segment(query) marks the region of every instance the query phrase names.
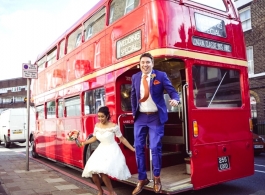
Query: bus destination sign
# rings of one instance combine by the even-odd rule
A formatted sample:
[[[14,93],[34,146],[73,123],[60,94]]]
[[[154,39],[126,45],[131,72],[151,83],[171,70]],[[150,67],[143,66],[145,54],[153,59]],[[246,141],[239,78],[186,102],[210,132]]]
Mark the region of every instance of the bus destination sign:
[[[223,43],[210,40],[200,38],[196,37],[192,37],[192,41],[193,45],[206,48],[217,50],[220,50],[226,52],[230,52],[232,51],[231,46],[231,45]]]
[[[117,41],[117,52],[116,50],[117,57],[118,59],[125,56],[137,51],[141,50],[142,42],[141,30],[139,30],[125,37],[124,38]]]
[[[225,38],[226,36],[225,24],[223,20],[218,19],[203,15],[196,13],[195,12],[196,29],[199,31],[204,33],[209,34],[216,36],[223,37]]]

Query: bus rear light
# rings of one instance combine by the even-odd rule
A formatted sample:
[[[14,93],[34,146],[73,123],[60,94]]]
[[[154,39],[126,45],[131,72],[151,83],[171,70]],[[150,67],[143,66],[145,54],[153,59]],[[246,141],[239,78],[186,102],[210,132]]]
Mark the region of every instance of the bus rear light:
[[[250,117],[249,122],[250,131],[253,131],[253,123],[251,118]]]
[[[194,137],[198,137],[198,126],[197,121],[193,121],[193,131]]]
[[[8,129],[8,134],[7,134],[9,138],[10,136],[10,129]]]

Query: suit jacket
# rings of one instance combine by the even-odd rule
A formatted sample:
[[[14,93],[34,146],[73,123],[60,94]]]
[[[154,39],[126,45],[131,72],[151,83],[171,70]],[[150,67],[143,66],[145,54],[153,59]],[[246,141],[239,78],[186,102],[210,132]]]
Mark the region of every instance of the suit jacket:
[[[160,118],[160,122],[163,124],[168,120],[168,116],[166,104],[164,98],[164,90],[166,90],[172,100],[173,99],[179,101],[179,96],[177,92],[168,78],[165,72],[160,71],[156,70],[152,70],[151,74],[155,75],[155,77],[150,79],[150,94],[158,109],[158,113]],[[136,121],[139,112],[140,89],[142,72],[138,72],[132,76],[131,100],[133,116]]]

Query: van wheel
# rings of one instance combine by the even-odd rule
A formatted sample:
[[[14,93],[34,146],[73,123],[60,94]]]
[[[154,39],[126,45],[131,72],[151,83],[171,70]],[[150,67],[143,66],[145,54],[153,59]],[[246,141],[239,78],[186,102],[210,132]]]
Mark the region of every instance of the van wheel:
[[[39,156],[37,152],[36,151],[36,147],[33,139],[31,142],[31,154],[33,158],[38,158]]]
[[[11,143],[10,142],[6,142],[5,140],[4,144],[5,148],[9,148]]]
[[[5,136],[4,137],[5,141],[4,139],[4,144],[5,148],[9,148],[11,144],[11,142],[7,142],[7,140]]]

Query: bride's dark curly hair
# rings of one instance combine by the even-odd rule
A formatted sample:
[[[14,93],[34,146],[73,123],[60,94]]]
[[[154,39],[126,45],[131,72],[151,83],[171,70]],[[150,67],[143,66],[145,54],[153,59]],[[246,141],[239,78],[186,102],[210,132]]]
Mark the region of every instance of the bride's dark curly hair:
[[[107,106],[103,106],[99,108],[98,112],[103,113],[107,118],[107,120],[110,120],[110,112],[108,107]]]

